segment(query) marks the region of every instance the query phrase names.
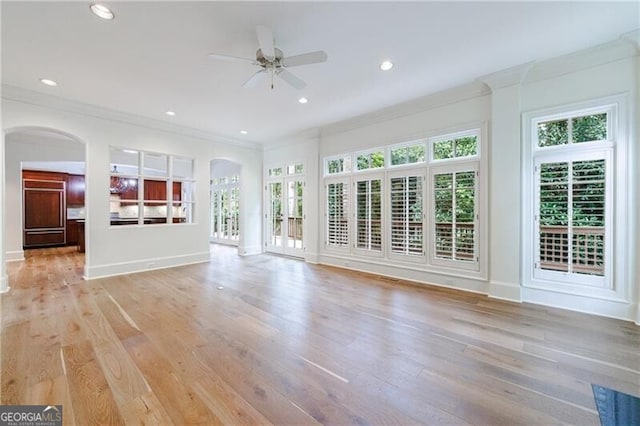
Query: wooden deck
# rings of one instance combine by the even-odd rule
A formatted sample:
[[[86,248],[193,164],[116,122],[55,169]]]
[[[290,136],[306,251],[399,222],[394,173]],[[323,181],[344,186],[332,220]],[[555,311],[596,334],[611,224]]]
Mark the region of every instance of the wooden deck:
[[[480,295],[402,282],[273,256],[238,257],[234,248],[214,245],[211,263],[89,281],[80,279],[83,255],[66,248],[27,251],[27,260],[8,264],[11,292],[2,296],[1,404],[63,404],[64,424],[292,424],[458,424],[503,425],[599,424],[591,388],[591,382],[640,396],[640,327],[630,323],[537,306],[496,301]]]

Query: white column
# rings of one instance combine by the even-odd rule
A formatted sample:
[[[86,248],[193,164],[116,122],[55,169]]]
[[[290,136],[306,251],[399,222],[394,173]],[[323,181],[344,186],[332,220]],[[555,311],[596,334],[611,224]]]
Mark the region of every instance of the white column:
[[[262,175],[261,158],[260,161],[249,166],[245,163],[242,164],[239,186],[240,234],[238,249],[238,254],[242,256],[258,254],[262,252]]]
[[[0,212],[1,216],[0,231],[0,293],[6,293],[9,289],[9,285],[6,270],[6,264],[5,229],[5,211],[6,209],[5,196],[5,134],[2,130],[0,149]]]
[[[492,89],[492,107],[490,133],[489,177],[489,296],[497,298],[520,302],[521,297],[521,152],[520,83],[532,64],[505,70],[480,79]]]
[[[628,149],[630,171],[629,190],[629,211],[636,213],[629,218],[629,224],[628,235],[633,236],[637,236],[640,230],[640,149],[637,145],[640,140],[640,79],[636,79],[635,88],[635,102],[632,102],[631,113],[635,119],[630,120],[632,124],[630,131],[631,137],[637,143],[630,143]],[[635,293],[635,298],[631,299],[635,309],[633,315],[635,324],[640,325],[640,260],[637,259],[640,254],[640,238],[635,237],[630,241],[629,252],[629,261],[632,263],[629,266],[632,297]],[[640,29],[636,29],[621,36],[621,39],[627,42],[636,49],[635,65],[635,74],[639,76],[640,70]]]

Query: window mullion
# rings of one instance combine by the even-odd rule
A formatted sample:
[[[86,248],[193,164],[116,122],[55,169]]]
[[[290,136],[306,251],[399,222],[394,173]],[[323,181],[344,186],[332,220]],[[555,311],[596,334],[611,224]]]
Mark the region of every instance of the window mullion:
[[[573,275],[573,225],[574,227],[573,220],[573,187],[574,183],[573,172],[574,163],[572,161],[568,161],[568,167],[567,204],[568,202],[567,211],[567,253],[568,273]]]
[[[456,212],[457,192],[456,190],[457,186],[457,174],[455,171],[452,175],[452,238],[452,259],[457,260],[457,237],[456,239],[457,231],[457,221]]]

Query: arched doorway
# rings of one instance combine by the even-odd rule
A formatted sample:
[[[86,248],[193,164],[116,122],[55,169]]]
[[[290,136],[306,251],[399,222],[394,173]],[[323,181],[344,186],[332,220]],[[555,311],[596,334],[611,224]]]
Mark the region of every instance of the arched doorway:
[[[78,138],[61,130],[39,127],[21,127],[6,130],[4,134],[4,215],[3,232],[4,238],[3,261],[23,261],[25,249],[70,245],[84,250],[85,245],[80,246],[80,223],[86,218],[85,187],[84,181],[86,166],[86,144]],[[55,205],[48,210],[41,208],[40,201],[50,199]],[[42,215],[51,214],[55,210],[55,218],[48,218]]]

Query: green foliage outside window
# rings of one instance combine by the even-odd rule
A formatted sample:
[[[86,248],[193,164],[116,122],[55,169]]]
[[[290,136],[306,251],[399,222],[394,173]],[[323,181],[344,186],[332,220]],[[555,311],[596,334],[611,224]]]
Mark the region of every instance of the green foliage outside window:
[[[436,160],[440,160],[463,157],[472,156],[477,155],[477,136],[467,136],[461,138],[438,141],[433,144],[433,158]]]
[[[607,113],[602,113],[572,118],[571,121],[572,128],[571,135],[571,143],[577,143],[605,140],[607,139]],[[570,144],[569,137],[569,119],[560,120],[538,123],[538,147],[544,147]]]

